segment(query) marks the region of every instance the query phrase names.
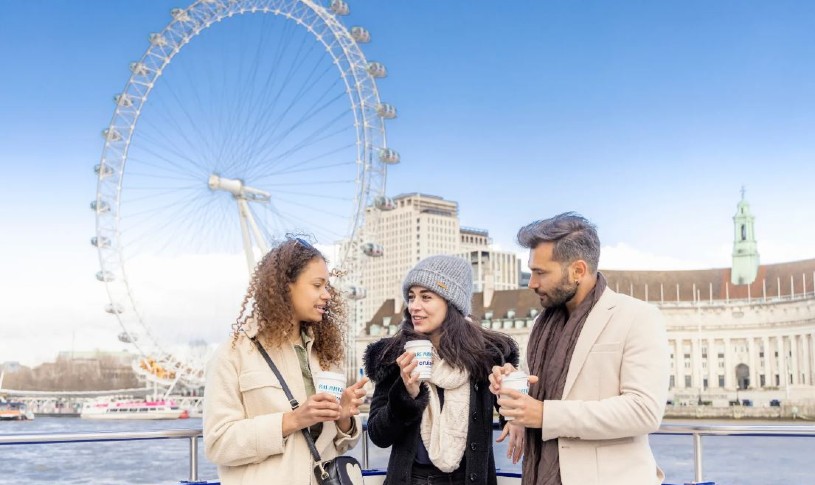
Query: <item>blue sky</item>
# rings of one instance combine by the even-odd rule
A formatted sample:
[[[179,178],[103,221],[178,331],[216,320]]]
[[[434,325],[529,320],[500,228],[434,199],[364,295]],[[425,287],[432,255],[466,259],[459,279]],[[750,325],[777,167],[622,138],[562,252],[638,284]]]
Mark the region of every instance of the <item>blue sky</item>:
[[[644,2],[531,2],[361,0],[350,2],[351,14],[343,23],[368,27],[374,41],[363,48],[369,59],[384,62],[390,75],[379,83],[381,97],[399,108],[399,118],[388,125],[389,144],[401,153],[403,162],[390,170],[387,182],[389,194],[420,191],[459,201],[462,224],[488,229],[498,247],[517,251],[512,238],[520,225],[567,210],[577,210],[599,224],[606,266],[618,268],[692,268],[728,265],[732,236],[732,218],[743,184],[755,215],[763,263],[815,257],[812,192],[815,175],[815,5],[808,2]],[[6,1],[0,21],[0,43],[6,67],[0,82],[0,162],[5,178],[0,197],[2,216],[3,313],[0,317],[0,360],[29,360],[37,338],[50,335],[44,358],[61,349],[104,347],[117,329],[101,310],[107,299],[93,276],[99,264],[88,242],[95,229],[89,205],[97,185],[92,169],[102,152],[101,132],[113,114],[112,96],[121,90],[129,75],[128,64],[145,53],[148,33],[161,30],[170,20],[170,8],[186,5],[171,1]]]

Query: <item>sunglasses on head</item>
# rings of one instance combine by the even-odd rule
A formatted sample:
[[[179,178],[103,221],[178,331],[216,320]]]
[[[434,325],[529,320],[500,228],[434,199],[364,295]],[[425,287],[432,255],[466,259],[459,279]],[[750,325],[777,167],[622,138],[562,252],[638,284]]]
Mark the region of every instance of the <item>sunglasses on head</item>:
[[[293,240],[298,243],[302,246],[307,249],[315,249],[313,245],[307,241],[299,237],[294,237]]]

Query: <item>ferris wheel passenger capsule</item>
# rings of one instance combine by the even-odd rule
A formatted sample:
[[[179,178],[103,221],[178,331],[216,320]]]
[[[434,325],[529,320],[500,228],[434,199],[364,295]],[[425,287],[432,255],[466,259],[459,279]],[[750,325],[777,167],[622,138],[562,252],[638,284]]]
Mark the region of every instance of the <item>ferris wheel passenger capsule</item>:
[[[91,238],[91,243],[94,247],[101,248],[105,248],[110,247],[110,239],[106,237],[102,236],[95,236]]]
[[[113,174],[113,169],[107,165],[97,164],[94,168],[94,173],[101,178],[105,178]]]
[[[376,62],[370,62],[367,67],[367,71],[372,77],[377,78],[383,78],[387,76],[387,71],[385,67],[382,63]]]
[[[117,303],[115,304],[112,303],[105,306],[105,310],[107,313],[114,314],[120,314],[124,312],[124,309],[122,305]]]
[[[345,1],[341,0],[332,0],[330,7],[331,11],[336,15],[343,16],[350,14],[350,9],[348,5]]]
[[[367,291],[365,288],[358,286],[351,286],[347,289],[346,294],[347,298],[354,300],[359,300],[364,299],[367,295]]]
[[[107,271],[100,271],[96,273],[96,279],[102,282],[110,282],[115,280],[115,276],[111,272]]]
[[[124,107],[131,107],[133,104],[132,99],[129,95],[125,94],[119,94],[114,96],[114,100],[117,106]]]
[[[186,10],[179,8],[175,8],[171,10],[171,16],[176,20],[182,22],[187,22],[191,20]]]
[[[110,211],[110,205],[106,201],[102,200],[97,201],[95,200],[90,203],[91,209],[98,213],[105,213]]]
[[[384,148],[379,151],[379,158],[381,162],[388,164],[396,164],[400,162],[400,157],[399,153],[392,149],[388,148]]]
[[[369,43],[371,39],[370,33],[364,27],[355,26],[350,29],[350,33],[352,38],[358,43],[362,44]]]
[[[110,128],[102,131],[102,135],[108,142],[112,142],[121,141],[122,137],[120,133],[114,128]]]
[[[397,111],[395,107],[389,104],[384,103],[380,103],[377,107],[377,114],[385,119],[395,119],[397,116]]]
[[[395,209],[395,204],[392,198],[385,196],[379,196],[374,199],[374,205],[378,210],[385,211],[389,211]]]
[[[167,45],[167,41],[165,37],[164,37],[159,33],[152,33],[149,37],[150,43],[155,46],[159,46],[159,47]]]
[[[134,62],[129,65],[130,71],[134,74],[142,76],[146,76],[149,71],[143,63],[139,62]]]
[[[129,333],[127,332],[120,332],[117,337],[120,342],[125,343],[132,343],[138,340],[137,336]]]
[[[384,253],[384,249],[382,245],[371,242],[362,245],[362,250],[365,255],[372,257],[381,257]]]

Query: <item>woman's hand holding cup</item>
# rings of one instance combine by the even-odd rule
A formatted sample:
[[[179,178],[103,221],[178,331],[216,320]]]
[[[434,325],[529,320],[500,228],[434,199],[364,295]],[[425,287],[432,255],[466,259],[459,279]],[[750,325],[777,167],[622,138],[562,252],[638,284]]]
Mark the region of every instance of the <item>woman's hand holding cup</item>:
[[[489,376],[490,387],[489,388],[491,393],[497,396],[499,394],[503,378],[516,371],[516,369],[511,363],[507,363],[502,366],[493,366],[491,374]]]
[[[291,412],[296,424],[296,428],[300,429],[312,426],[317,423],[337,420],[340,416],[340,406],[333,395],[323,392],[319,392],[312,395],[296,409]]]
[[[420,389],[419,373],[416,370],[418,365],[418,361],[413,352],[406,351],[395,360],[400,369],[400,375],[407,391],[410,396],[414,399],[419,395]]]

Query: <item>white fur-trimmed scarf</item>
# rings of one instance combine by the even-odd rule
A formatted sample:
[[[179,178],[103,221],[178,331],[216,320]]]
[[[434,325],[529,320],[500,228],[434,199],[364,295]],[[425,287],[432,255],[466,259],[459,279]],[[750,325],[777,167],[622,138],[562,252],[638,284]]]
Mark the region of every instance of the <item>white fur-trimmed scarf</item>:
[[[466,445],[470,396],[469,375],[466,371],[454,368],[439,357],[433,348],[433,362],[431,379],[428,383],[429,395],[429,403],[423,412],[421,423],[421,436],[431,461],[440,470],[447,473],[457,470],[463,456]],[[444,404],[443,409],[440,403],[437,387],[444,388]]]

